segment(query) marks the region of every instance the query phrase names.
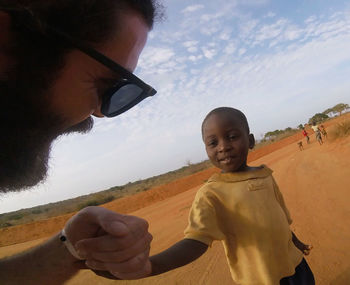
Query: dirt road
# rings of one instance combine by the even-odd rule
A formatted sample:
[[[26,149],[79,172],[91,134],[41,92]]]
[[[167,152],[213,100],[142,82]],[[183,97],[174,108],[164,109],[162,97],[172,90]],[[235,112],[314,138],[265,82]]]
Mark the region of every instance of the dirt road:
[[[309,146],[304,144],[305,150],[300,152],[296,143],[290,144],[251,163],[251,165],[265,164],[274,170],[274,175],[279,184],[294,221],[292,228],[301,240],[313,244],[314,248],[311,254],[307,259],[315,275],[317,284],[326,285],[333,284],[342,285],[349,284],[350,276],[350,230],[349,226],[350,214],[349,210],[350,150],[350,137],[339,141],[332,142],[326,141],[325,145],[319,146],[313,135],[311,137],[312,142]],[[157,253],[182,238],[183,232],[187,222],[187,215],[198,186],[189,190],[158,202],[131,213],[143,217],[150,222],[150,230],[154,236],[152,253]],[[162,284],[166,285],[179,284],[218,284],[222,285],[233,284],[230,276],[221,244],[216,242],[207,253],[194,263],[169,273],[147,279],[136,281],[121,281],[117,284]],[[87,271],[82,271],[66,284],[70,285],[83,284],[115,284],[115,282],[99,278]],[[41,239],[24,243],[0,248],[0,256],[9,255],[39,243]],[[108,208],[113,208],[112,203]]]

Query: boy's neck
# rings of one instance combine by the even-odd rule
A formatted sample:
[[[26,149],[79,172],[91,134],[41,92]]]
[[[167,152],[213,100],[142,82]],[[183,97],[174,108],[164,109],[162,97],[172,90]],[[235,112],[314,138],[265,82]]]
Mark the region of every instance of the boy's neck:
[[[224,173],[233,173],[248,172],[253,171],[264,168],[261,166],[256,167],[252,166],[249,166],[245,164],[246,165],[242,166],[238,169],[234,171],[228,171],[226,172],[222,170],[221,172]]]

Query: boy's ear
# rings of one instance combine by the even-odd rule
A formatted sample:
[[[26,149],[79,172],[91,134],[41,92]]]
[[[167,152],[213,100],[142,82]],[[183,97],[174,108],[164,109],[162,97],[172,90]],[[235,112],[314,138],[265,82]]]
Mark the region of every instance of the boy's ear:
[[[253,134],[249,134],[249,148],[252,149],[254,148],[255,144],[255,139]]]

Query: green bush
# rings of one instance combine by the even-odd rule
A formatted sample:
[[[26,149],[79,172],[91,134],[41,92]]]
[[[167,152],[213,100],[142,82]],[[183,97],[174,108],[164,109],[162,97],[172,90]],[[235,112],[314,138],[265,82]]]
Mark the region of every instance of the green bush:
[[[9,220],[18,220],[23,218],[23,214],[14,214],[10,216],[9,215]]]

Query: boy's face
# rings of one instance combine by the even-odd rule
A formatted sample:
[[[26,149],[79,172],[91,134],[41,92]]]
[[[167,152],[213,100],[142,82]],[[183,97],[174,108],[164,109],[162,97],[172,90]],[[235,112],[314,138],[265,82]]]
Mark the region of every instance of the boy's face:
[[[233,172],[245,170],[247,166],[246,162],[249,148],[253,148],[255,143],[253,135],[248,133],[245,125],[239,117],[234,114],[221,113],[217,114],[214,114],[209,117],[204,124],[203,129],[203,139],[205,144],[207,155],[213,164],[224,172]]]

